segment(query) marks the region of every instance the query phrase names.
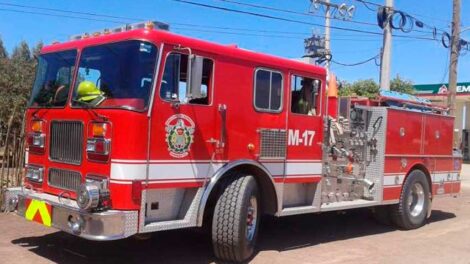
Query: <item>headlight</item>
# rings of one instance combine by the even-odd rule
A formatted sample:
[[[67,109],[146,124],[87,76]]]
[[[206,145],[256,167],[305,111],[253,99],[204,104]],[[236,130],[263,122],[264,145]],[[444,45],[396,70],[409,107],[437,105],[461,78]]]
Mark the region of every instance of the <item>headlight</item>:
[[[95,185],[85,183],[80,186],[80,187],[77,193],[77,204],[81,209],[86,210],[90,210],[98,207],[99,203],[100,195],[99,187]]]
[[[43,181],[43,174],[44,168],[35,166],[29,165],[26,168],[26,175],[25,177],[29,180],[33,182],[42,183]]]
[[[87,175],[85,183],[82,184],[77,192],[77,204],[81,209],[91,211],[102,211],[110,208],[111,204],[108,181],[106,178],[98,176],[91,175]]]

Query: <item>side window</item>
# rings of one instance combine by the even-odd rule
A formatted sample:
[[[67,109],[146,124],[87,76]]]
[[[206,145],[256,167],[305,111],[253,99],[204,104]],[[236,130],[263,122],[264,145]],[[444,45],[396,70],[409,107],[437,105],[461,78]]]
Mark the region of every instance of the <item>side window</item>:
[[[268,70],[258,69],[255,74],[254,102],[256,110],[275,112],[280,112],[282,109],[282,86],[283,78],[281,73],[270,71]]]
[[[291,111],[294,113],[315,116],[320,114],[320,95],[321,81],[319,80],[293,75],[291,82]]]
[[[160,90],[160,94],[161,98],[168,101],[172,101],[176,100],[183,104],[194,104],[209,105],[209,96],[213,73],[213,61],[209,59],[193,55],[190,61],[191,64],[188,64],[188,54],[172,53],[167,56],[163,78]]]

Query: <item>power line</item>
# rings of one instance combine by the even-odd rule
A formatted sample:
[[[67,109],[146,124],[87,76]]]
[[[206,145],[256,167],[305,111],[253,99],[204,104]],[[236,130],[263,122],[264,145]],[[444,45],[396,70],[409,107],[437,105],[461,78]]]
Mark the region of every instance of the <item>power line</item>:
[[[434,30],[438,30],[444,32],[448,31],[447,30],[430,25],[426,24],[419,20],[409,12],[405,12],[401,10],[394,8],[393,11],[391,19],[393,20],[395,15],[398,14],[400,15],[400,19],[404,19],[404,24],[408,24],[409,26],[409,30],[418,32],[435,34]],[[354,0],[361,3],[365,6],[370,10],[378,13],[378,9],[384,5],[364,0]],[[421,27],[425,27],[433,30],[433,32],[430,32],[417,29],[413,29],[416,22],[416,26],[417,24],[418,20],[421,25]],[[369,5],[373,5],[377,7],[377,10],[373,10],[375,9],[369,7]],[[404,31],[402,27],[401,29],[403,31]],[[402,23],[401,20],[400,23]],[[409,32],[404,32],[407,33]]]
[[[197,6],[224,11],[259,17],[261,17],[276,20],[300,24],[313,26],[324,27],[324,25],[297,20],[292,19],[284,18],[268,15],[247,11],[245,11],[218,6],[189,1],[183,0],[171,0],[173,1]],[[381,35],[381,33],[377,32],[368,31],[355,29],[347,28],[332,26],[331,28],[339,30],[347,31],[364,33],[377,35]]]
[[[14,4],[10,3],[0,2],[0,5],[15,7],[26,8],[48,11],[66,13],[89,16],[108,18],[115,19],[119,19],[133,21],[142,21],[147,19],[132,17],[117,16],[111,15],[94,13],[79,11],[68,10],[53,8],[49,8],[27,5]],[[233,0],[217,0],[219,1],[258,8],[274,11],[296,14],[308,16],[315,16],[324,18],[324,16],[316,15],[309,13],[305,13],[296,11],[277,8],[273,7],[254,4],[245,3]],[[118,23],[127,23],[127,21],[113,21],[109,20],[67,16],[55,14],[51,14],[29,11],[23,11],[23,12],[24,13],[62,17],[93,21],[105,22]],[[358,21],[346,21],[342,19],[337,18],[333,18],[344,22],[348,22],[361,24],[368,25],[376,25],[373,23]],[[379,4],[364,0],[354,0],[362,3],[366,5],[368,4],[376,6],[382,6]],[[19,10],[9,10],[3,9],[3,11],[18,12],[22,12]],[[434,33],[430,32],[419,30],[414,31],[425,33]],[[445,32],[447,30],[438,29]],[[432,29],[434,27],[427,26]],[[173,23],[176,25],[177,23]]]
[[[365,64],[371,61],[374,61],[381,55],[379,54],[376,55],[370,58],[363,61],[362,61],[355,63],[348,64],[344,63],[338,62],[332,59],[331,62],[336,64],[338,65],[350,67],[357,66],[364,64]]]
[[[144,18],[129,17],[119,16],[113,16],[105,14],[84,12],[80,11],[68,10],[53,8],[45,8],[36,6],[26,5],[13,4],[2,2],[0,2],[0,5],[8,6],[41,10],[82,15],[89,16],[106,18],[127,20],[132,21],[144,21]],[[118,21],[101,19],[97,19],[81,17],[65,15],[46,13],[42,12],[19,10],[3,8],[5,9],[0,9],[0,11],[4,11],[21,13],[43,15],[47,16],[67,18],[85,20],[116,23],[125,24],[128,22],[126,21]],[[199,25],[195,24],[171,22],[170,24],[173,25],[190,26],[208,28],[249,31],[258,32],[276,33],[289,34],[298,34],[307,35],[310,33],[304,32],[296,32],[280,31],[260,30],[244,28],[223,27],[203,25]]]
[[[448,20],[438,18],[431,16],[421,14],[417,13],[405,12],[411,15],[425,18],[432,19],[432,20],[445,22],[446,24],[450,24],[450,21]],[[375,10],[371,9],[366,5],[372,5],[378,7],[384,6],[381,4],[365,0],[353,0],[359,2],[366,6],[369,9],[373,11],[377,11]],[[401,11],[397,9],[396,9],[394,10]]]
[[[379,6],[381,6],[375,3],[372,3],[367,1],[355,0],[356,1],[362,3],[367,9],[374,12],[378,11],[376,10],[375,9],[370,7],[369,5]]]
[[[224,7],[206,4],[192,1],[184,0],[171,0],[173,1],[187,4],[196,6],[218,10],[223,11],[230,12],[259,17],[281,21],[299,24],[312,26],[325,27],[324,25],[320,24],[297,20],[286,18],[278,17],[270,15],[262,14],[254,12],[240,10]],[[333,29],[352,32],[369,34],[382,36],[382,33],[378,32],[349,28],[335,26],[331,26],[332,30]],[[393,35],[397,37],[408,38],[412,38],[426,40],[430,40],[434,41],[434,38],[430,38],[414,36],[400,35]]]
[[[377,56],[371,58],[361,62],[348,64],[344,63],[334,62],[335,64],[339,65],[339,67],[335,67],[336,69],[342,67],[349,67],[361,65],[366,63],[372,61],[372,59],[375,59],[375,63],[377,66],[381,66],[380,65],[377,61],[378,57],[379,59],[380,54],[377,54]],[[406,43],[405,42],[401,42],[395,45],[395,47],[401,46],[405,44],[408,44],[411,42],[418,41],[420,40],[406,40]],[[370,53],[370,49],[366,50],[358,51],[357,50],[351,51],[348,52],[352,53],[355,53],[369,51]],[[335,54],[338,53],[345,53],[343,52],[335,52]]]
[[[77,11],[59,9],[53,8],[49,8],[34,6],[26,5],[14,4],[10,3],[0,2],[0,5],[7,6],[24,8],[28,8],[40,10],[58,12],[75,14],[82,15],[92,16],[96,16],[115,19],[120,19],[134,21],[143,21],[146,19],[138,18],[134,18],[119,16],[114,16],[110,15],[93,13]]]
[[[171,27],[174,29],[185,29],[184,27],[194,28],[215,29],[219,30],[242,31],[260,33],[269,33],[289,35],[306,36],[311,34],[308,32],[291,32],[287,31],[265,30],[248,28],[232,27],[226,27],[203,25],[197,24],[179,23],[175,23],[171,22],[170,24],[174,25],[178,25],[180,27]],[[339,34],[335,34],[335,36],[346,37],[356,37],[360,39],[364,39],[366,37],[378,38],[374,35],[370,35],[358,36],[358,34],[343,34],[337,33]],[[415,36],[418,37],[425,37],[423,36]],[[374,41],[376,40],[375,38]]]
[[[261,34],[252,33],[238,32],[223,31],[206,29],[199,29],[180,27],[173,27],[174,29],[179,30],[191,32],[205,32],[218,34],[237,35],[247,36],[262,37],[275,38],[294,39],[303,40],[305,39],[301,37],[287,36],[283,35]],[[365,39],[362,37],[360,38],[334,38],[331,40],[340,41],[363,42],[375,42],[378,40],[374,39]],[[411,39],[401,39],[396,41],[407,41],[405,42],[413,41],[415,41]]]
[[[446,51],[447,57],[446,55],[445,66],[444,71],[441,81],[441,83],[444,83],[445,82],[445,78],[448,76],[449,66],[449,59],[450,53],[447,53]]]
[[[41,12],[33,11],[18,10],[12,9],[0,8],[0,11],[14,12],[16,13],[31,14],[47,16],[54,17],[66,18],[83,20],[90,21],[108,22],[112,23],[121,24],[126,23],[122,21],[117,21],[111,20],[90,18],[74,16],[57,14],[53,14]],[[242,28],[220,27],[212,26],[191,24],[185,23],[172,23],[172,24],[192,27],[196,27],[222,29],[229,30],[248,31],[262,33],[274,33],[294,35],[300,35],[304,36],[310,34],[306,32],[304,33],[298,32],[276,31],[262,30],[257,30]],[[202,32],[207,32],[229,34],[248,35],[261,36],[272,37],[268,35],[250,34],[242,33],[224,32],[198,29]],[[285,36],[271,36],[274,37],[287,37]],[[80,11],[75,13],[81,13]],[[74,12],[73,10],[69,12]]]
[[[301,12],[292,10],[277,8],[270,6],[261,5],[257,4],[246,3],[233,0],[217,0],[215,1],[227,2],[225,3],[230,3],[242,6],[252,7],[260,9],[286,13],[300,15],[312,17],[311,16],[315,17],[324,18],[326,16],[318,15],[306,12]],[[331,19],[340,20],[338,21],[353,23],[371,26],[377,26],[376,23],[372,23],[363,21],[348,20],[340,19],[342,18],[331,17]]]
[[[116,21],[101,19],[89,18],[83,17],[71,16],[67,15],[53,14],[40,12],[34,11],[16,10],[14,9],[0,8],[0,11],[4,11],[11,12],[27,14],[32,14],[48,16],[64,18],[68,18],[75,19],[91,21],[103,22],[107,22],[119,24],[124,24],[121,22]]]
[[[246,33],[240,32],[231,32],[211,30],[191,29],[192,31],[207,32],[213,33],[234,35],[253,36],[263,37],[280,38],[290,38],[286,35],[300,35],[304,36],[308,34],[307,32],[303,33],[299,32],[276,31],[262,30],[257,30],[241,28],[219,27],[203,25],[199,25],[182,23],[174,23],[174,24],[186,26],[191,27],[203,27],[220,29],[231,30],[248,31],[260,33],[280,33],[285,35],[253,34]],[[117,21],[102,19],[89,18],[57,14],[53,14],[41,12],[20,10],[1,8],[0,7],[0,11],[5,11],[18,13],[39,15],[55,17],[76,19],[90,21],[108,22],[112,23],[121,24],[125,22],[121,21]],[[334,40],[343,41],[358,41],[362,42],[369,41],[377,41],[372,39],[357,39],[345,38],[343,39],[339,38]],[[189,30],[182,27],[173,27],[176,29]],[[74,13],[80,13],[79,11]],[[304,39],[299,37],[298,39]]]
[[[13,6],[23,8],[28,8],[58,12],[76,14],[97,17],[102,17],[116,19],[120,19],[136,21],[141,21],[145,19],[117,16],[112,16],[104,14],[92,13],[68,10],[49,8],[45,8],[34,6],[12,4],[0,2],[1,5]],[[118,24],[125,24],[127,21],[120,21],[105,19],[84,17],[49,13],[33,11],[19,10],[14,9],[0,8],[0,11],[15,12],[17,13],[32,14],[55,17],[75,19],[90,21],[106,22]],[[211,28],[227,30],[231,30],[248,31],[260,33],[276,33],[294,35],[305,35],[309,33],[278,31],[258,30],[242,28],[219,27],[215,26],[200,25],[184,23],[171,23],[173,24],[194,27],[198,28],[199,27]],[[251,12],[247,12],[238,10],[234,10],[234,11],[263,17],[295,23],[319,26],[323,27],[323,25],[296,20],[282,18],[266,15]],[[352,29],[339,27],[331,27],[334,29],[359,33],[374,35],[381,35],[381,33],[369,31]],[[397,35],[397,37],[418,39],[427,40],[432,40],[434,39],[417,36],[413,36]],[[226,34],[234,34],[227,32],[205,31],[208,32]],[[221,9],[227,11],[231,11],[232,9],[217,7],[217,9]],[[279,36],[274,36],[262,35],[266,37],[281,37]],[[346,39],[342,39],[345,40],[358,41],[360,40]],[[172,0],[175,1],[193,3],[186,1]],[[249,35],[245,33],[240,35]],[[193,4],[199,4],[198,2]]]
[[[76,19],[90,21],[108,22],[113,23],[120,24],[125,22],[121,21],[118,21],[102,19],[89,18],[73,16],[47,13],[34,11],[30,11],[9,9],[0,8],[0,11],[5,11],[18,13],[29,14],[33,14],[47,16],[55,17]],[[274,33],[294,35],[306,35],[309,33],[293,32],[279,31],[257,30],[242,28],[219,27],[213,26],[199,25],[183,23],[173,23],[176,25],[181,25],[198,28],[199,27],[213,28],[220,29],[231,30],[248,31],[262,33]],[[197,31],[203,32],[207,32],[223,34],[239,35],[252,36],[257,36],[279,38],[286,38],[286,36],[263,35],[257,34],[238,33],[230,32],[226,32],[210,30],[206,30],[198,29]],[[362,41],[374,41],[376,40],[353,39],[336,39],[339,40]],[[80,12],[71,11],[71,12],[82,13]],[[94,15],[98,16],[97,14]],[[185,28],[179,28],[184,29]]]
[[[363,0],[353,0],[364,4],[372,5],[378,7],[380,7],[384,5],[380,4],[374,2]]]

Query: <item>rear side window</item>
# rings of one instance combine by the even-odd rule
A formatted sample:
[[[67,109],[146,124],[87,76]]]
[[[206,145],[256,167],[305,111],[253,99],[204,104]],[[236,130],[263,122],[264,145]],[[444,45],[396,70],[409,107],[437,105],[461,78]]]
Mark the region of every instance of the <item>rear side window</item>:
[[[255,73],[254,103],[256,109],[260,111],[273,112],[280,112],[282,109],[282,99],[283,77],[281,73],[273,71],[262,69],[258,69]]]

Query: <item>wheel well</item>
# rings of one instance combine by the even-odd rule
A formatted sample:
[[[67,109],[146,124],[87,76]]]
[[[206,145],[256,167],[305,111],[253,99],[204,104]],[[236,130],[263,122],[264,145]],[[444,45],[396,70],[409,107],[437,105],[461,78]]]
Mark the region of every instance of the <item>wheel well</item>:
[[[428,181],[429,189],[431,193],[431,197],[432,195],[432,181],[430,173],[428,169],[422,164],[415,164],[415,165],[411,167],[411,168],[408,172],[407,176],[405,177],[409,177],[408,176],[411,172],[415,170],[419,170],[423,172],[425,174]],[[406,181],[406,178],[405,179]],[[404,183],[403,184],[404,186]]]
[[[203,222],[207,224],[208,217],[210,217],[215,207],[218,198],[224,186],[224,179],[234,171],[241,172],[254,177],[258,185],[261,203],[261,208],[263,213],[273,215],[277,212],[277,197],[276,193],[275,188],[269,175],[259,167],[249,164],[245,164],[234,167],[223,174],[223,175],[218,181],[212,190],[208,198],[208,200],[204,210],[204,218]]]

